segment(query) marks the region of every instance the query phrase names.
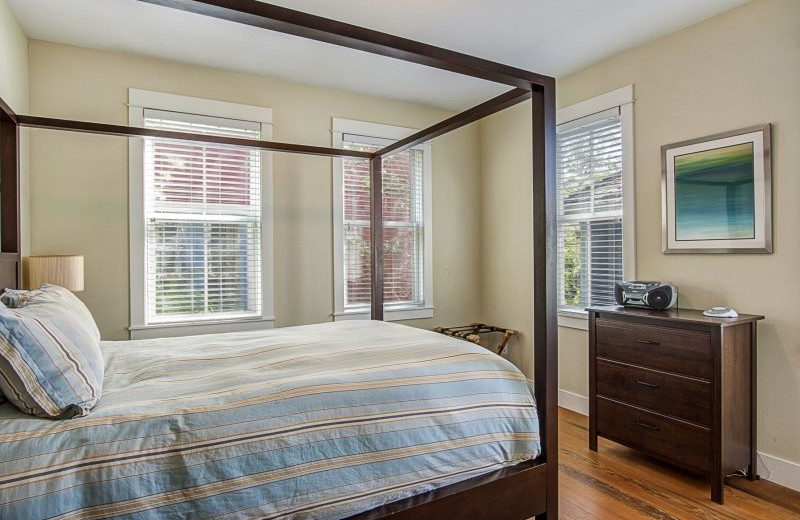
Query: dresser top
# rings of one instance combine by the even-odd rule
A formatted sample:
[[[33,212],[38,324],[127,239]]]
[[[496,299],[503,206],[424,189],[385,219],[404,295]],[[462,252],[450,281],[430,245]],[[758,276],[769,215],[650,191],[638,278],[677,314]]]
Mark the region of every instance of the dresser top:
[[[664,310],[657,310],[638,308],[619,306],[597,306],[587,308],[588,311],[628,316],[632,316],[670,321],[708,325],[726,326],[739,324],[747,322],[754,322],[766,318],[760,315],[741,314],[737,317],[733,318],[716,318],[703,315],[703,310],[675,308]]]

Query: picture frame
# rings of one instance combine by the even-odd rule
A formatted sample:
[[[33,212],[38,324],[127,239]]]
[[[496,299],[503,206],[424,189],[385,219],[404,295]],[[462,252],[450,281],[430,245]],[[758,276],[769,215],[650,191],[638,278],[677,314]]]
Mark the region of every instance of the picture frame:
[[[662,172],[662,248],[664,253],[772,253],[771,134],[771,123],[661,146]]]

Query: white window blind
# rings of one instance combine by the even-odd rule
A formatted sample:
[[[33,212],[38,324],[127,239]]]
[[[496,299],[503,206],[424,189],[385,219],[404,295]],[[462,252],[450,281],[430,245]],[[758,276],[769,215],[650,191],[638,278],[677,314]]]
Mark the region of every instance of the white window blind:
[[[557,150],[558,294],[560,310],[582,311],[589,305],[610,305],[614,303],[614,283],[623,279],[623,236],[622,231],[623,209],[622,134],[619,108],[615,108],[560,125],[557,129]]]
[[[213,144],[146,138],[144,146],[144,186],[146,311],[148,323],[157,323],[261,316],[261,153],[257,150]],[[156,110],[144,109],[144,128],[168,130],[258,140],[261,134],[260,123]]]
[[[424,305],[424,206],[423,193],[424,149],[413,148],[383,159],[384,284],[384,299],[386,309],[420,307]],[[364,160],[345,158],[343,162],[343,185],[344,285],[344,310],[369,309],[371,295],[370,256],[370,193],[369,162]],[[348,149],[375,151],[393,142],[392,140],[343,134],[343,146]]]

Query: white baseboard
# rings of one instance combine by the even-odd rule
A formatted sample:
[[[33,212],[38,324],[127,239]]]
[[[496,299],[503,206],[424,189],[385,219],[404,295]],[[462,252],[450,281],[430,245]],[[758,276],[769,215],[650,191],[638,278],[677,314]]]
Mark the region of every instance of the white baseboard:
[[[758,474],[763,479],[800,492],[800,464],[767,454],[762,452],[757,452],[758,458],[757,464]]]
[[[589,414],[589,401],[588,397],[582,396],[559,388],[558,401],[559,406],[583,415],[588,416]]]
[[[771,455],[762,452],[758,452],[757,471],[761,478],[796,491],[800,491],[800,464]],[[558,402],[559,406],[583,415],[588,416],[589,404],[588,398],[575,393],[560,389],[558,397]]]

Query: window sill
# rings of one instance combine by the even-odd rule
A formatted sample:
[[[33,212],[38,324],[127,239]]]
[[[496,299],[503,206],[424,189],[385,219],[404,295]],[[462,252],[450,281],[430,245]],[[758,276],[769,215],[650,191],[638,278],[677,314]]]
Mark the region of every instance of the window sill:
[[[165,323],[150,325],[137,325],[129,327],[131,339],[148,339],[164,337],[171,337],[244,331],[270,329],[274,327],[275,317],[265,317],[263,318],[237,319],[231,320],[204,321],[169,323]]]
[[[429,318],[432,318],[434,313],[434,307],[421,307],[419,308],[384,310],[384,317],[385,321],[398,321]],[[366,311],[350,311],[334,313],[333,316],[334,321],[355,320],[370,320],[370,311]]]
[[[588,313],[580,311],[559,311],[557,316],[558,320],[558,326],[563,327],[581,330],[588,331]]]

